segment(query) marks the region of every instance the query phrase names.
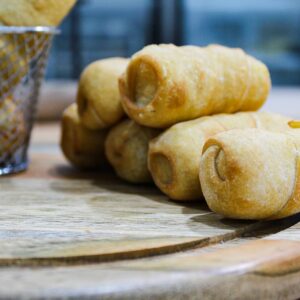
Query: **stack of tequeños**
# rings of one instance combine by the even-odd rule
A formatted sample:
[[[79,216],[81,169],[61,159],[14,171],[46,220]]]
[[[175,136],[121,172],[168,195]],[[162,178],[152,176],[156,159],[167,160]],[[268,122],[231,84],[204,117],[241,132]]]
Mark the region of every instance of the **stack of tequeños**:
[[[78,115],[69,127],[63,121],[63,127],[62,144],[65,153],[71,162],[79,167],[87,167],[100,166],[96,163],[104,160],[104,154],[118,176],[130,182],[148,182],[153,180],[160,190],[174,200],[182,201],[201,200],[205,196],[211,209],[228,216],[238,218],[261,218],[272,217],[276,214],[285,215],[282,211],[274,211],[273,215],[246,213],[241,210],[230,211],[230,205],[222,205],[223,194],[217,194],[213,188],[218,189],[211,182],[207,163],[203,162],[207,151],[201,156],[203,149],[208,149],[207,143],[232,131],[244,132],[246,138],[255,132],[273,136],[286,136],[290,130],[288,124],[290,118],[272,113],[256,112],[264,103],[268,96],[271,84],[269,72],[266,66],[240,49],[233,49],[217,45],[212,45],[203,48],[192,46],[179,47],[172,45],[150,45],[133,55],[130,60],[115,58],[97,61],[87,67],[80,78],[77,99]],[[75,124],[93,132],[99,134],[99,140],[103,141],[105,135],[105,143],[92,143],[93,138],[81,143],[87,143],[99,150],[88,152],[81,149],[83,145],[77,143]],[[88,165],[75,158],[75,153],[85,156],[89,156]],[[233,195],[220,188],[227,196],[227,202],[234,201]],[[65,112],[63,119],[70,118],[70,114]],[[220,170],[225,172],[226,167],[222,165]],[[199,174],[203,183],[204,187],[200,185]],[[253,200],[249,205],[257,203]]]
[[[62,121],[61,147],[67,159],[76,167],[80,169],[98,169],[105,165],[106,160],[104,152],[104,147],[105,141],[109,127],[120,121],[124,113],[120,103],[120,95],[118,89],[118,78],[126,68],[127,60],[123,58],[110,58],[96,61],[86,67],[80,77],[77,96],[77,102],[68,107],[63,114]]]

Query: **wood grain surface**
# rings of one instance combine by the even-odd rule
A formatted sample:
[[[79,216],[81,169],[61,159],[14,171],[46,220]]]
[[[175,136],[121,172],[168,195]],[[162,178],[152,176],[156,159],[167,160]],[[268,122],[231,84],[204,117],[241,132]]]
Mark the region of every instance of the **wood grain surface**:
[[[81,173],[69,166],[60,153],[57,145],[59,138],[58,125],[44,124],[36,127],[32,140],[30,169],[19,175],[0,178],[0,241],[0,298],[35,299],[43,298],[162,299],[292,299],[300,297],[300,214],[279,221],[259,222],[248,222],[228,220],[209,211],[206,205],[200,201],[191,205],[184,205],[173,202],[159,192],[154,186],[130,185],[119,180],[110,169],[95,173]]]

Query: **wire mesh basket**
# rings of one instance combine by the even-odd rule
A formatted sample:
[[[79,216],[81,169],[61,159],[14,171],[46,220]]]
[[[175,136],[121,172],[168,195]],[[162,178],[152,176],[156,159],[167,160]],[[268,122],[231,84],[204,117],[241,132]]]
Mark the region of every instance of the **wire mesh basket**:
[[[56,28],[48,27],[10,27],[0,26],[0,175],[9,174],[25,170],[27,167],[27,153],[36,107],[40,85],[43,79],[49,51],[52,41],[53,36],[59,32]]]

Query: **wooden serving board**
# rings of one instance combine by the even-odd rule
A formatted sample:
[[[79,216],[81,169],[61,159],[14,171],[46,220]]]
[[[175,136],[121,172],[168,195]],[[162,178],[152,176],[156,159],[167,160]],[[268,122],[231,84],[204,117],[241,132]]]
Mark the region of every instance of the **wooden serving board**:
[[[111,170],[104,170],[98,173],[80,173],[68,165],[58,150],[58,125],[45,125],[36,127],[33,137],[30,168],[26,173],[0,178],[0,298],[46,298],[161,299],[226,299],[230,298],[249,299],[293,299],[300,296],[300,227],[300,214],[278,221],[266,222],[232,221],[210,212],[205,203],[184,204],[172,202],[153,186],[131,185],[117,179]]]

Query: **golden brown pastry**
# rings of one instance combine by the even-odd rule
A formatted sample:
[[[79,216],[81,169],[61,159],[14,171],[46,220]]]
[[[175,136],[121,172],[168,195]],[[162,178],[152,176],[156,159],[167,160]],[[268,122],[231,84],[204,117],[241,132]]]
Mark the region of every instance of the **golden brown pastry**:
[[[60,24],[60,23],[74,5],[76,2],[76,0],[0,0],[0,23],[6,26],[56,26]]]
[[[106,164],[106,160],[104,150],[104,142],[107,134],[106,130],[91,131],[82,126],[78,116],[76,104],[72,104],[65,110],[63,114],[61,128],[62,132],[61,139],[61,148],[66,158],[75,166],[81,169],[97,169]]]
[[[0,163],[1,163],[10,158],[18,148],[19,148],[25,143],[27,136],[26,124],[23,112],[20,109],[12,100],[9,96],[6,100],[0,101]]]
[[[259,128],[276,131],[283,131],[289,129],[288,124],[289,118],[275,114],[263,112],[242,112],[234,114],[222,114],[199,118],[195,120],[180,123],[173,126],[167,130],[150,142],[148,161],[148,166],[154,181],[159,188],[172,199],[177,200],[185,201],[198,199],[202,197],[201,189],[198,178],[200,155],[203,145],[208,138],[220,132],[236,128]]]
[[[164,128],[179,122],[217,113],[227,113],[256,110],[262,106],[268,95],[270,87],[270,76],[267,68],[264,64],[250,56],[240,49],[232,49],[217,45],[213,45],[203,48],[192,46],[177,47],[173,45],[150,45],[135,54],[132,58],[124,74],[119,81],[123,107],[129,116],[141,125]]]
[[[245,129],[241,130],[233,130],[220,133],[209,139],[204,145],[201,159],[199,175],[204,196],[208,205],[212,210],[229,218],[246,219],[279,219],[300,212],[300,156],[300,130],[296,129],[282,133],[271,132],[258,129]]]
[[[14,40],[11,36],[7,35],[2,35],[0,38],[0,97],[1,101],[10,95],[12,95],[16,86],[26,74],[28,71],[28,64],[25,55],[16,50],[18,46],[18,40]],[[18,35],[18,39],[20,38]]]
[[[8,95],[13,93],[15,88],[27,73],[29,68],[28,64],[32,58],[36,56],[41,50],[44,45],[46,37],[43,39],[37,37],[44,33],[36,33],[34,34],[21,34],[13,36],[10,34],[0,36],[0,59],[1,63],[0,68],[0,99],[4,98]],[[77,0],[65,0],[61,1],[55,0],[0,0],[0,24],[7,26],[57,26],[67,14]]]
[[[109,127],[115,124],[124,116],[124,112],[120,102],[120,95],[118,87],[118,78],[124,71],[127,65],[128,60],[124,58],[115,58],[99,60],[87,66],[80,77],[77,100],[78,107],[81,120],[85,127],[94,130]]]
[[[158,130],[141,126],[131,120],[127,119],[112,128],[109,132],[105,144],[105,152],[108,160],[115,170],[118,176],[130,182],[136,183],[149,182],[153,181],[147,167],[148,142],[160,132]]]

